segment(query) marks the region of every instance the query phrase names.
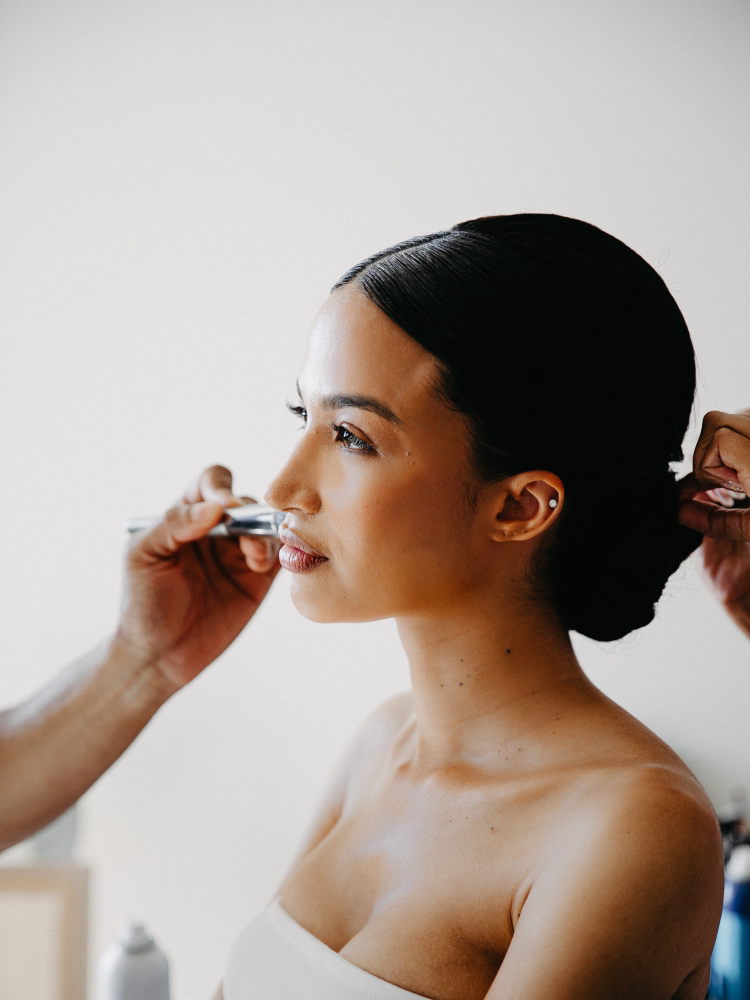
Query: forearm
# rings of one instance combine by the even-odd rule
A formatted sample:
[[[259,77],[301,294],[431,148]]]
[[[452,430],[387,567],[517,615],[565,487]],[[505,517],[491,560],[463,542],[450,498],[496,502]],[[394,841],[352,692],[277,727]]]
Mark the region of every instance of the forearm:
[[[0,713],[0,850],[8,847],[46,825],[76,801],[124,751],[174,690],[156,669],[141,662],[116,639],[102,644],[60,673],[54,680],[23,704]]]

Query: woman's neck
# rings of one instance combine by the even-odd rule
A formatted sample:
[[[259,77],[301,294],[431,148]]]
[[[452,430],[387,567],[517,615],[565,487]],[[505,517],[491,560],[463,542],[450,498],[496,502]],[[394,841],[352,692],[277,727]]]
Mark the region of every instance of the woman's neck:
[[[428,770],[452,764],[497,760],[498,742],[520,743],[570,705],[590,697],[596,689],[588,682],[576,658],[569,637],[551,608],[542,604],[527,603],[497,607],[497,598],[493,595],[491,608],[476,604],[455,608],[448,614],[398,619],[399,634],[410,664],[418,745],[415,764]]]

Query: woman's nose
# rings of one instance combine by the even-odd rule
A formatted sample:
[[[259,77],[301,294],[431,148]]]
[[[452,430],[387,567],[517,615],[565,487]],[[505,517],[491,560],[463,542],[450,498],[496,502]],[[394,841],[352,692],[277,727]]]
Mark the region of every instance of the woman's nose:
[[[286,463],[268,486],[264,494],[264,501],[276,509],[287,512],[297,510],[306,514],[315,514],[320,507],[320,498],[315,485],[315,461],[310,449],[305,442],[306,434],[293,451]]]

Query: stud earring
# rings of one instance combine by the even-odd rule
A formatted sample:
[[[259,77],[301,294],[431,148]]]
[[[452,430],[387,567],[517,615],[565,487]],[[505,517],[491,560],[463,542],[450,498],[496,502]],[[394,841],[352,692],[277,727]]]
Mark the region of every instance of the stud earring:
[[[556,508],[557,504],[557,500],[555,499],[550,499],[548,503],[550,508]]]

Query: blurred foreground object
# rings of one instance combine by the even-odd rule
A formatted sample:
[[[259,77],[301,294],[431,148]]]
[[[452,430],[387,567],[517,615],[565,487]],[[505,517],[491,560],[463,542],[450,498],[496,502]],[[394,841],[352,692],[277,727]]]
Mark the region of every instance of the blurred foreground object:
[[[711,977],[708,1000],[750,1000],[750,844],[741,844],[734,848],[726,868],[725,888],[723,910],[711,962]]]
[[[748,838],[748,824],[747,817],[748,809],[747,794],[745,788],[737,787],[732,791],[729,801],[718,807],[716,811],[721,833],[725,868],[729,861],[733,851],[738,846],[750,842]]]
[[[67,865],[24,868],[0,868],[0,997],[4,1000],[82,1000],[85,993],[88,874],[85,868]]]
[[[99,959],[96,1000],[169,1000],[169,974],[167,958],[142,923],[133,921],[123,926],[116,941],[108,947]]]

